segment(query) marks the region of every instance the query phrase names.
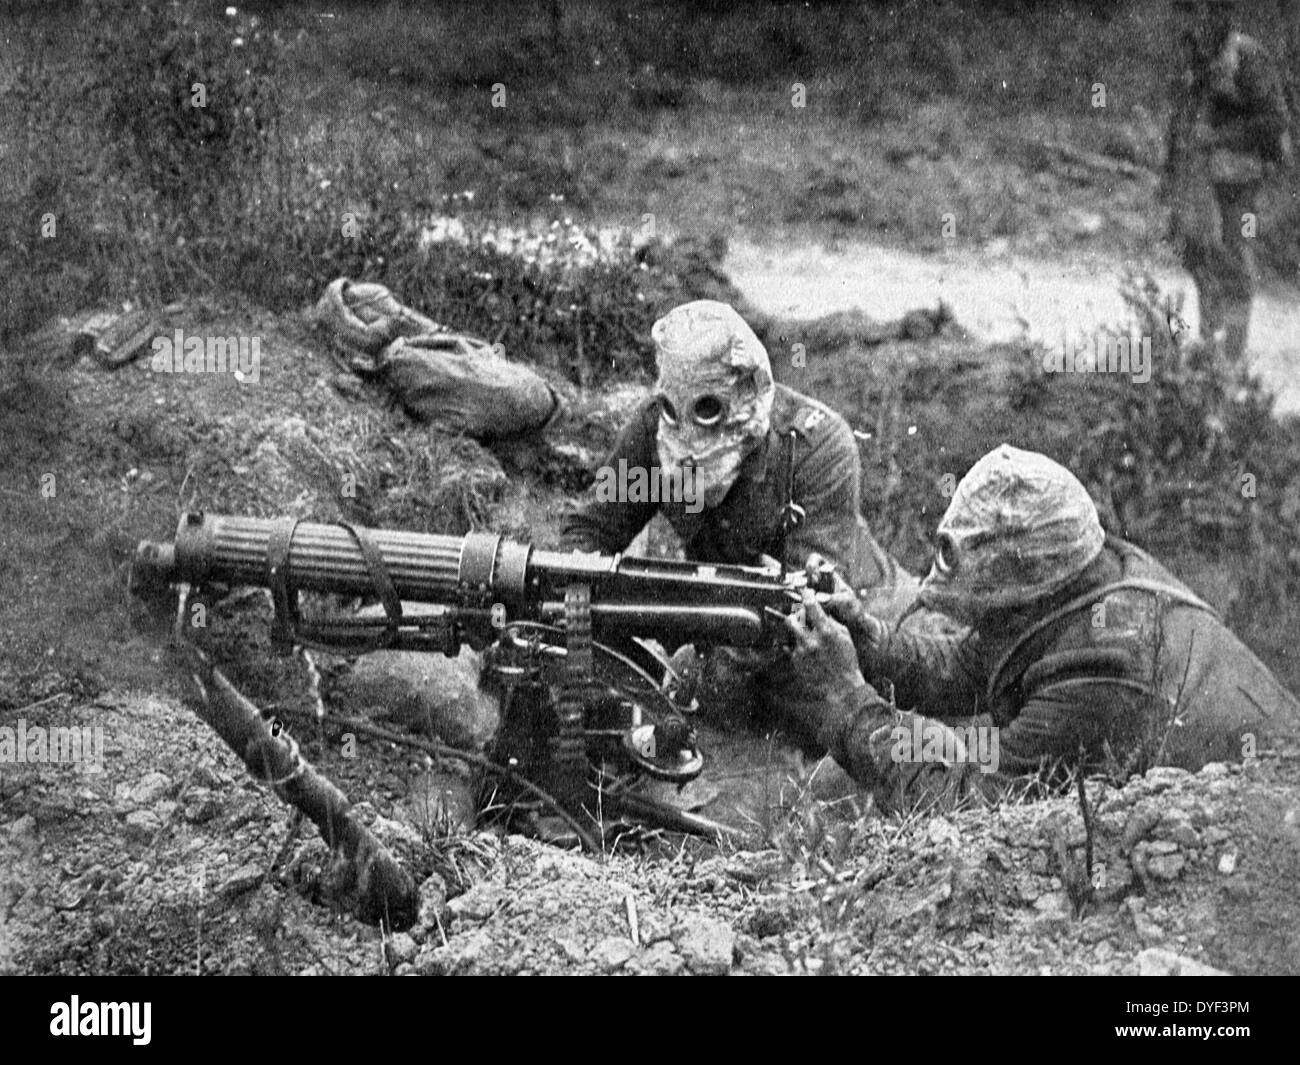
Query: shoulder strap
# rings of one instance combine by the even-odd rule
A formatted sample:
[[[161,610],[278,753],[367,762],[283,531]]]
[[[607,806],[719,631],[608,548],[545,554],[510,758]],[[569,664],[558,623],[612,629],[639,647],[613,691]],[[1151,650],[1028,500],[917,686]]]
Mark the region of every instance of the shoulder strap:
[[[795,451],[798,434],[796,430],[791,429],[785,434],[784,449],[783,491],[785,498],[782,517],[783,535],[787,535],[802,523],[806,517],[806,510],[795,501]]]
[[[1208,604],[1192,593],[1155,580],[1130,576],[1093,589],[1069,601],[1041,618],[1023,632],[999,658],[990,676],[986,693],[988,700],[992,700],[1002,674],[1012,658],[1029,640],[1060,619],[1103,598],[1111,592],[1130,589],[1148,592],[1176,603],[1206,612],[1216,620],[1221,620],[1220,615]]]

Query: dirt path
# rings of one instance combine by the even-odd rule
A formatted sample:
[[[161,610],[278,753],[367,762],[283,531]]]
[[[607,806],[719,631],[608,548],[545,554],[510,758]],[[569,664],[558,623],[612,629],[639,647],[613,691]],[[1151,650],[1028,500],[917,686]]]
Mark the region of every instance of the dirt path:
[[[1128,314],[1118,291],[1123,265],[1112,259],[1083,253],[1070,259],[1031,259],[1004,253],[956,251],[937,258],[869,245],[847,245],[833,251],[811,246],[782,250],[746,243],[734,243],[724,267],[733,280],[761,310],[786,317],[809,318],[855,308],[878,320],[898,319],[907,311],[946,300],[961,325],[986,340],[1005,340],[1024,335],[1051,345],[1093,334],[1099,327],[1124,321]],[[1252,366],[1276,393],[1279,413],[1300,412],[1300,289],[1276,284],[1256,299],[1249,344]],[[1185,292],[1185,316],[1193,329],[1197,327],[1196,295],[1189,277],[1176,269],[1153,265],[1150,270],[1163,289]]]

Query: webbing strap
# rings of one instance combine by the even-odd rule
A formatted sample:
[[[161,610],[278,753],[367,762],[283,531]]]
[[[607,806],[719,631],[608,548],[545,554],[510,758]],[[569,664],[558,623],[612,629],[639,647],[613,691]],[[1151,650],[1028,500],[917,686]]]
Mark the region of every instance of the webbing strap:
[[[366,564],[371,583],[383,606],[387,620],[386,637],[389,642],[395,639],[399,625],[403,617],[401,601],[392,580],[381,552],[366,528],[343,522],[337,523],[350,534],[360,549]]]
[[[991,673],[986,692],[987,699],[992,702],[1002,673],[1012,658],[1028,641],[1053,623],[1082,607],[1095,603],[1113,591],[1126,590],[1146,591],[1179,604],[1206,612],[1217,620],[1221,620],[1219,614],[1210,606],[1194,594],[1151,579],[1132,577],[1121,579],[1093,589],[1071,600],[1049,613],[1025,630],[1009,648],[1000,657]]]
[[[289,554],[294,533],[299,522],[297,518],[287,517],[276,520],[272,526],[268,539],[265,570],[267,586],[271,594],[274,608],[274,618],[271,631],[272,644],[280,652],[289,650],[295,641],[295,631],[298,620],[297,593],[288,585]]]
[[[289,585],[289,559],[292,540],[300,519],[290,517],[278,520],[273,524],[268,539],[265,570],[267,586],[271,593],[274,610],[272,641],[277,650],[286,651],[299,641],[298,629],[302,623],[298,608],[297,591]],[[403,617],[401,601],[380,550],[365,528],[345,522],[339,522],[357,544],[365,563],[372,587],[383,605],[387,621],[383,640],[367,649],[375,649],[393,644]],[[330,623],[306,627],[310,638],[334,631]]]
[[[784,445],[784,493],[786,501],[783,508],[782,519],[782,533],[786,535],[805,521],[807,511],[795,501],[795,451],[798,432],[792,429],[786,435]]]

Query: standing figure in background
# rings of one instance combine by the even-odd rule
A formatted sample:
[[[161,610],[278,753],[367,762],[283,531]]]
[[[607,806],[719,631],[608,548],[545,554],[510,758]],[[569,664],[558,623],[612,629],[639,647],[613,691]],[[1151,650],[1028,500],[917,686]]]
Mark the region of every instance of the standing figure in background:
[[[1278,65],[1259,42],[1235,29],[1236,0],[1174,0],[1182,25],[1182,64],[1170,126],[1162,195],[1171,208],[1171,234],[1198,292],[1201,338],[1220,342],[1228,364],[1241,364],[1245,351],[1256,277],[1250,244],[1256,232],[1257,198],[1270,169],[1291,163],[1288,108]]]

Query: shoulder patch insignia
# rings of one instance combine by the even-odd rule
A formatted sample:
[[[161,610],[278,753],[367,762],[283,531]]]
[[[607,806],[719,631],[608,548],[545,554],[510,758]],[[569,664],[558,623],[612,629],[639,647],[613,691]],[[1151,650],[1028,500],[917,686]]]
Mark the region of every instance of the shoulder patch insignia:
[[[1154,639],[1157,626],[1158,602],[1154,596],[1126,589],[1111,593],[1093,605],[1091,619],[1094,636],[1099,643],[1137,640],[1144,643]]]
[[[804,431],[810,431],[826,419],[828,415],[824,409],[814,408],[808,412],[803,424]]]

